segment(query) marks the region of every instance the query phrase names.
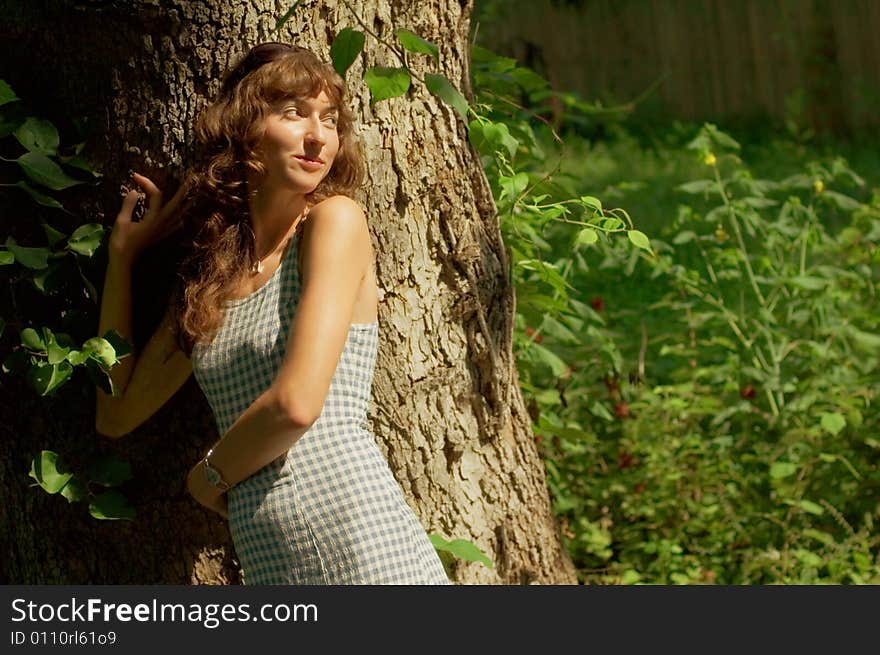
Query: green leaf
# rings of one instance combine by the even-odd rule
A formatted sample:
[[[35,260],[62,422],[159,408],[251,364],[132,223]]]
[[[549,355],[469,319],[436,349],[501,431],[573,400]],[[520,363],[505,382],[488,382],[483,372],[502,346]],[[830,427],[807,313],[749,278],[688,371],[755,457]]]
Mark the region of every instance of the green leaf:
[[[114,348],[107,340],[101,337],[94,337],[89,339],[83,344],[82,351],[88,354],[90,358],[101,364],[105,368],[112,367],[117,361],[117,356]]]
[[[532,343],[529,350],[533,350],[538,359],[548,365],[551,369],[554,376],[558,377],[564,374],[569,369],[564,361],[558,357],[555,353],[542,345],[537,343]]]
[[[677,189],[686,193],[695,194],[709,192],[718,192],[718,188],[717,184],[714,180],[710,180],[698,180],[683,184],[678,186]]]
[[[37,152],[27,152],[16,160],[26,175],[39,184],[53,190],[61,190],[76,185],[83,184],[83,182],[67,176],[61,168],[44,154]]]
[[[92,482],[108,487],[118,485],[132,478],[131,466],[129,462],[121,459],[113,455],[107,455],[99,458],[92,463],[88,470],[88,479]]]
[[[582,204],[587,208],[599,213],[603,212],[602,211],[602,205],[601,201],[597,198],[592,196],[581,196],[579,199]]]
[[[364,75],[364,80],[370,91],[371,95],[370,106],[380,101],[395,97],[401,96],[407,92],[410,86],[411,80],[409,72],[406,68],[393,68],[376,66],[369,69]]]
[[[50,395],[70,377],[73,371],[72,365],[65,360],[60,363],[54,364],[39,363],[31,366],[26,375],[27,381],[38,394],[42,396]]]
[[[53,494],[58,493],[69,481],[73,477],[73,473],[68,472],[61,457],[53,451],[43,450],[32,461],[29,476],[37,481],[40,486],[48,493]]]
[[[494,155],[495,151],[503,147],[507,149],[512,159],[519,147],[519,142],[510,133],[507,126],[502,123],[483,122],[475,120],[469,124],[469,139],[478,151],[487,155]]]
[[[114,350],[118,359],[122,358],[129,355],[133,352],[132,344],[115,330],[109,330],[102,336],[106,341],[110,343]]]
[[[105,229],[102,225],[95,223],[81,225],[69,237],[67,246],[70,250],[89,257],[93,255],[101,243]]]
[[[7,237],[5,246],[14,256],[16,261],[27,268],[35,270],[47,269],[50,252],[48,248],[34,248],[18,246],[12,237]]]
[[[279,31],[284,24],[288,21],[302,0],[295,0],[291,6],[286,13],[281,16],[276,22],[275,31]]]
[[[463,120],[467,121],[468,102],[465,98],[451,83],[444,75],[427,73],[424,78],[426,86],[430,92],[439,97],[445,102],[456,110]]]
[[[24,181],[18,181],[13,186],[20,188],[31,196],[38,204],[52,208],[63,209],[62,203],[32,188]]]
[[[815,515],[820,516],[824,514],[824,508],[816,503],[809,500],[800,500],[799,505],[803,510],[807,512]]]
[[[67,356],[67,360],[74,366],[78,366],[86,362],[89,358],[88,354],[78,350],[70,350]]]
[[[334,69],[343,79],[348,69],[362,50],[365,41],[365,37],[364,33],[348,28],[344,28],[336,36],[331,47],[330,54]]]
[[[773,479],[782,479],[794,474],[797,470],[797,466],[793,463],[789,462],[774,462],[770,467],[770,477]]]
[[[793,285],[806,290],[821,290],[828,284],[828,280],[819,277],[802,275],[804,276],[796,276],[788,279],[787,281]]]
[[[823,197],[830,200],[842,210],[847,211],[852,211],[858,209],[861,205],[858,201],[848,196],[827,189],[823,194]]]
[[[59,161],[71,167],[81,170],[90,174],[95,178],[103,177],[101,173],[93,169],[91,165],[84,158],[78,154],[68,157],[58,157]]]
[[[13,253],[7,250],[2,250],[0,253],[0,265],[11,265],[15,260]]]
[[[46,233],[50,248],[54,247],[59,241],[63,240],[66,236],[65,234],[55,229],[46,223],[42,223],[43,228],[45,233]]]
[[[38,352],[42,352],[46,350],[46,345],[38,332],[32,328],[26,328],[21,331],[20,335],[21,345],[32,351]]]
[[[528,184],[529,179],[527,173],[519,172],[515,176],[511,177],[500,176],[498,181],[502,189],[499,201],[506,197],[514,200],[524,191]]]
[[[834,412],[829,413],[822,413],[820,422],[821,427],[833,435],[837,435],[846,425],[846,419],[840,413]]]
[[[104,520],[130,520],[135,518],[136,514],[135,508],[131,507],[126,497],[116,490],[108,490],[95,496],[90,503],[89,509],[90,513],[94,518]]]
[[[23,124],[19,126],[13,134],[22,146],[26,148],[28,151],[42,153],[46,155],[56,155],[60,141],[57,129],[51,122],[33,117],[28,117]]]
[[[78,478],[74,477],[62,488],[60,492],[68,501],[70,503],[78,502],[85,498],[88,494],[88,489]]]
[[[696,238],[696,234],[692,231],[688,230],[684,230],[676,235],[673,240],[673,244],[678,245],[682,244],[687,243]]]
[[[642,232],[638,230],[628,230],[627,235],[630,241],[638,248],[651,252],[650,242],[647,236]]]
[[[594,229],[590,228],[584,228],[579,232],[575,241],[575,245],[584,244],[589,245],[598,242],[598,234]]]
[[[400,28],[395,33],[398,39],[405,49],[411,52],[431,55],[437,61],[439,61],[439,50],[436,45],[426,40],[409,30]]]
[[[436,534],[430,534],[429,537],[434,547],[437,551],[443,551],[448,552],[457,557],[466,561],[482,562],[489,569],[494,568],[494,564],[476,545],[469,541],[464,539],[456,539],[451,542]]]
[[[70,348],[63,348],[53,340],[47,343],[47,360],[49,364],[58,364],[67,360]]]
[[[4,80],[0,80],[0,105],[19,100],[9,85]]]

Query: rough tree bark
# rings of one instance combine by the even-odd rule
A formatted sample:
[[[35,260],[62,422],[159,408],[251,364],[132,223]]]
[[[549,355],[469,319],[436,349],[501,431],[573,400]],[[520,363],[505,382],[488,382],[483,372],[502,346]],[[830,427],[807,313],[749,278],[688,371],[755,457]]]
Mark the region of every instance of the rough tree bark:
[[[362,197],[373,232],[379,282],[381,343],[370,411],[371,426],[407,496],[429,532],[474,541],[497,565],[492,569],[457,560],[451,572],[459,583],[575,583],[574,568],[560,544],[542,469],[520,393],[512,346],[514,291],[491,192],[458,116],[416,82],[408,95],[371,106],[362,74],[371,65],[398,65],[388,50],[368,36],[365,51],[347,73],[370,171]],[[342,27],[362,28],[344,2],[305,0],[278,34],[273,29],[289,2],[213,2],[209,0],[5,2],[2,54],[6,78],[17,92],[38,107],[62,107],[67,116],[87,116],[97,127],[86,154],[105,175],[99,198],[85,204],[87,218],[110,225],[118,206],[119,183],[132,168],[169,184],[189,158],[190,127],[205,98],[216,90],[222,71],[250,46],[262,40],[289,40],[308,46],[329,60],[329,43]],[[5,450],[0,460],[0,490],[3,496],[2,577],[12,583],[235,583],[241,580],[224,522],[203,512],[184,494],[184,473],[217,434],[205,400],[192,379],[154,418],[125,439],[100,445],[131,460],[136,478],[125,488],[140,514],[135,522],[99,522],[59,498],[28,487],[29,459],[41,448],[74,450],[85,441],[101,441],[93,430],[90,395],[82,396],[83,411],[70,415],[71,390],[57,399],[36,398],[27,389],[4,386]],[[468,41],[470,0],[367,1],[351,3],[364,24],[388,41],[396,28],[406,27],[440,45],[440,70],[469,96]],[[145,340],[159,316],[166,286],[150,287],[158,279],[169,280],[174,256],[158,253],[142,266],[135,288],[137,341]],[[431,71],[429,59],[413,55],[410,65],[419,76]]]

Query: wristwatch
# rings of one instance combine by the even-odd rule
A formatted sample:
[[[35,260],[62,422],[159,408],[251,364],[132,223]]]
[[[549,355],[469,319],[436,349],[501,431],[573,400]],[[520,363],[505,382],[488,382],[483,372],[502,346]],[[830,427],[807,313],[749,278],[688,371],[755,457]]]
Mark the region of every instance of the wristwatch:
[[[203,460],[206,477],[209,483],[213,486],[224,491],[228,491],[231,487],[224,479],[220,471],[213,467],[210,462],[209,459],[213,452],[213,448],[211,448],[206,455]]]

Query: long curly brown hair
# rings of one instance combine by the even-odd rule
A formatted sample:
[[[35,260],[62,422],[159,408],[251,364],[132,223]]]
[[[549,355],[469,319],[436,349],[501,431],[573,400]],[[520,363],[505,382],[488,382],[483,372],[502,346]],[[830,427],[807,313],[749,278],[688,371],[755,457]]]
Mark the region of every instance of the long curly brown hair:
[[[224,315],[223,301],[227,299],[234,285],[256,260],[254,237],[249,213],[247,179],[249,173],[262,174],[264,170],[256,155],[256,148],[263,135],[263,120],[280,101],[294,97],[316,97],[323,89],[339,111],[337,129],[340,145],[330,171],[307,199],[309,206],[335,194],[352,195],[360,185],[364,174],[363,154],[353,130],[353,115],[348,108],[345,82],[332,67],[305,48],[281,43],[265,43],[254,47],[225,77],[218,95],[200,114],[195,125],[198,152],[195,165],[188,170],[184,181],[186,192],[181,210],[183,226],[190,250],[178,269],[178,282],[170,302],[180,348],[190,357],[195,343],[210,343],[221,327]]]

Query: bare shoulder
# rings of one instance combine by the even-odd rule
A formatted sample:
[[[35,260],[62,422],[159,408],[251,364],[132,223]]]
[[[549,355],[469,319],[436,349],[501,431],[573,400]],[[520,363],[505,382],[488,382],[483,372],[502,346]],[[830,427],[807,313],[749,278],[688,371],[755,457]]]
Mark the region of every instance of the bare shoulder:
[[[336,227],[342,227],[348,223],[366,223],[366,215],[362,206],[356,201],[346,195],[335,195],[322,200],[309,210],[309,220],[305,224],[307,229],[310,220],[314,223],[331,223]]]
[[[311,209],[303,227],[301,262],[303,270],[309,267],[309,259],[314,264],[316,259],[329,263],[345,257],[355,256],[365,260],[372,257],[372,245],[365,211],[359,203],[345,195],[335,195],[321,201]]]

